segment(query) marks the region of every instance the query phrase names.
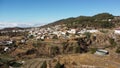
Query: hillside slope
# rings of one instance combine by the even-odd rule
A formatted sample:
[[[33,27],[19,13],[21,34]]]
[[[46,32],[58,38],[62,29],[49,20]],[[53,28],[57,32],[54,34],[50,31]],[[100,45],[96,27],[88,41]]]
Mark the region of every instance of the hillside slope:
[[[97,14],[93,16],[86,16],[72,17],[66,19],[62,19],[52,23],[46,25],[43,27],[46,27],[58,25],[63,25],[63,24],[67,26],[67,27],[74,28],[79,28],[77,27],[84,28],[88,27],[99,28],[114,28],[116,26],[120,25],[120,23],[119,25],[120,19],[115,16],[111,15],[113,14],[105,13],[99,13],[101,14]]]

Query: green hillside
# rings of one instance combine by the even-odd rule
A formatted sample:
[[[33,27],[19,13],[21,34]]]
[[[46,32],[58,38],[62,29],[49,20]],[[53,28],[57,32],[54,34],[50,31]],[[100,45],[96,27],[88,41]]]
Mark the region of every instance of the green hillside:
[[[52,26],[61,24],[65,24],[67,27],[74,28],[80,27],[81,28],[91,27],[98,28],[114,28],[116,25],[117,23],[117,26],[120,20],[118,21],[117,19],[117,21],[113,19],[116,17],[111,14],[107,13],[99,13],[101,14],[97,14],[93,16],[86,16],[72,17],[66,19],[62,19],[55,22],[51,23],[45,26]]]

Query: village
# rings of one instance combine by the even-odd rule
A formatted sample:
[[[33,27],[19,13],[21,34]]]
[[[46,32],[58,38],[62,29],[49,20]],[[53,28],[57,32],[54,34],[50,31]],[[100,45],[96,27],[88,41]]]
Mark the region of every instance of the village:
[[[40,40],[51,39],[55,39],[53,38],[60,39],[70,39],[84,36],[84,34],[88,32],[89,33],[94,34],[94,36],[97,36],[95,34],[99,34],[104,33],[104,31],[108,32],[113,35],[119,35],[120,33],[120,28],[116,28],[111,30],[107,29],[101,29],[87,28],[80,29],[78,28],[68,28],[64,25],[58,25],[54,26],[46,28],[36,28],[38,27],[30,29],[29,31],[29,35],[27,36],[31,37],[31,36],[35,38],[37,40],[42,39]]]
[[[49,43],[49,45],[45,45],[45,47],[44,46],[41,46],[41,48],[43,47],[43,51],[45,51],[47,53],[46,50],[44,50],[44,47],[46,49],[46,46],[50,48],[48,50],[51,49],[51,44],[53,42],[54,43],[54,46],[58,46],[58,49],[60,47],[61,48],[61,46],[58,46],[58,45],[60,45],[60,43],[62,43],[68,41],[69,43],[73,43],[73,45],[72,45],[73,47],[76,47],[76,44],[75,43],[76,40],[75,40],[76,38],[85,38],[87,35],[89,36],[89,33],[90,35],[95,38],[99,38],[98,41],[100,40],[100,37],[99,36],[101,35],[102,36],[102,35],[107,35],[109,37],[114,39],[117,40],[116,37],[120,35],[120,29],[119,28],[115,28],[115,29],[109,30],[109,29],[92,29],[92,28],[84,28],[84,29],[78,29],[78,28],[75,29],[75,28],[67,28],[67,27],[65,27],[65,25],[56,25],[56,26],[54,26],[54,27],[52,26],[52,27],[47,27],[47,28],[38,28],[38,27],[35,27],[30,29],[29,30],[27,29],[27,30],[24,30],[22,31],[22,30],[13,30],[11,31],[12,33],[19,32],[21,31],[21,32],[27,32],[27,35],[24,36],[16,36],[16,37],[12,37],[10,38],[9,37],[8,38],[4,40],[3,38],[0,42],[0,47],[2,48],[0,50],[1,52],[0,53],[1,53],[1,56],[2,54],[9,54],[9,53],[11,54],[18,51],[18,50],[21,50],[22,51],[23,49],[26,49],[26,51],[28,50],[28,51],[32,51],[31,53],[29,52],[28,53],[30,53],[30,54],[28,54],[28,57],[29,55],[34,55],[34,54],[32,54],[32,52],[34,53],[34,49],[31,49],[31,48],[33,48],[33,46],[31,47],[31,44],[28,44],[28,42],[32,42],[32,39],[33,41],[40,41],[41,42]],[[95,43],[95,41],[92,41],[93,43],[91,44],[89,43],[90,45],[96,45],[96,43],[100,44],[99,46],[97,45],[97,50],[94,51],[94,53],[92,53],[95,56],[96,54],[97,56],[107,56],[110,55],[111,56],[112,55],[113,56],[113,53],[108,48],[107,49],[106,48],[104,49],[105,46],[104,46],[104,44],[101,44],[102,41],[101,42],[98,42],[96,41],[96,43]],[[18,53],[16,53],[16,55],[20,55],[21,54],[21,56],[20,57],[24,57],[25,55],[24,54],[22,55],[23,52],[18,52]],[[26,63],[29,63],[29,62],[25,61],[22,60],[21,62],[19,62],[20,65],[21,63],[24,64],[26,62]],[[73,50],[69,51],[69,48],[68,48],[68,51],[69,51],[68,54],[74,54],[74,52],[72,52]],[[59,52],[58,51],[55,51],[56,53],[53,52],[53,54],[57,56],[57,54],[56,53],[58,53],[59,54]],[[86,66],[86,67],[92,67],[92,66],[81,65],[83,67]],[[86,44],[84,44],[82,42],[79,43],[85,46]],[[40,46],[40,44],[35,45],[38,47]],[[69,47],[71,47],[71,44],[68,45]],[[7,32],[7,31],[2,31],[2,34],[3,32]],[[101,40],[103,40],[104,38],[101,38]],[[61,61],[61,60],[57,59],[58,61]],[[17,39],[17,37],[21,37]],[[36,61],[36,63],[39,61]],[[35,42],[33,42],[34,44]],[[59,50],[61,50],[60,48]],[[45,53],[43,52],[43,54]],[[44,62],[43,60],[42,62]],[[27,51],[26,54],[27,54]],[[49,51],[48,54],[49,54]],[[52,55],[52,52],[51,55]],[[63,40],[61,41],[61,40]],[[65,45],[67,45],[65,44]],[[21,49],[21,48],[23,48]],[[37,52],[35,51],[35,52]],[[88,55],[86,54],[86,55]],[[16,56],[14,55],[14,56]],[[31,57],[31,58],[33,58]],[[63,59],[61,58],[61,59]],[[51,61],[51,62],[53,62]],[[27,67],[25,66],[25,67]],[[108,35],[107,35],[108,34]],[[7,36],[6,36],[7,37]],[[30,40],[31,40],[31,41]],[[85,42],[85,41],[84,41]],[[104,41],[105,42],[105,41]],[[118,43],[119,44],[119,43]],[[42,44],[41,44],[42,45]],[[53,45],[53,44],[52,45]],[[105,44],[106,45],[106,44]],[[63,46],[63,45],[62,46]],[[93,46],[94,47],[94,46]],[[30,48],[31,47],[31,48]],[[29,50],[30,49],[30,50]],[[67,52],[66,52],[67,53]],[[70,52],[70,53],[69,53]],[[42,54],[42,53],[41,54]],[[89,54],[89,53],[88,53]],[[26,56],[27,56],[27,55]],[[29,57],[30,58],[30,57]],[[41,61],[40,61],[41,62]],[[24,63],[23,63],[24,62]],[[94,66],[93,67],[94,67]]]
[[[109,36],[115,39],[115,35],[120,35],[120,28],[116,28],[112,30],[106,29],[102,29],[86,28],[82,29],[74,28],[68,28],[64,25],[57,25],[55,26],[44,28],[35,27],[30,29],[20,30],[22,29],[18,30],[20,29],[17,30],[15,29],[11,31],[8,31],[4,30],[6,31],[1,31],[1,33],[6,33],[10,32],[14,33],[17,32],[15,33],[20,32],[27,32],[28,34],[29,35],[22,37],[23,38],[19,39],[19,43],[25,44],[28,39],[31,39],[45,41],[55,41],[52,39],[61,40],[59,39],[68,40],[74,40],[76,38],[85,37],[85,33],[89,33],[93,35],[95,37],[97,37],[98,34],[101,34],[106,32],[109,33]],[[8,39],[6,40],[1,40],[0,43],[1,46],[4,46],[3,51],[6,52],[10,50],[10,48],[12,48],[12,45],[16,45],[15,44],[16,40]],[[14,48],[15,46],[13,46]]]
[[[17,28],[19,27],[12,28],[8,28],[1,30],[0,31],[0,66],[7,66],[3,64],[7,64],[8,66],[13,68],[16,67],[31,68],[35,68],[33,67],[40,68],[43,64],[46,61],[49,68],[53,68],[57,63],[65,65],[65,67],[70,68],[69,66],[74,66],[71,68],[78,67],[92,67],[96,68],[102,66],[95,60],[97,57],[98,61],[100,58],[100,63],[106,67],[107,66],[111,65],[111,63],[113,63],[115,67],[119,67],[119,60],[120,46],[119,48],[120,42],[120,27],[118,26],[114,28],[102,28],[88,27],[82,28],[84,27],[76,27],[78,28],[71,27],[67,27],[66,24],[59,24],[57,25],[45,27],[41,27],[23,28]],[[94,60],[91,65],[84,65],[84,63],[91,64],[87,62],[89,61],[87,60]],[[67,55],[68,56],[72,58],[70,59],[68,63]],[[78,58],[78,56],[84,59],[85,61],[81,60],[83,59]],[[107,63],[106,65],[102,64],[102,62]],[[29,65],[35,62],[35,65]],[[96,66],[91,66],[94,64],[98,65]],[[75,57],[74,59],[75,56],[77,61],[74,61]],[[111,61],[109,64],[108,61],[111,60]],[[42,63],[37,66],[38,63]],[[82,64],[80,65],[79,63],[83,63],[83,66]],[[38,59],[39,59],[39,61],[35,60]],[[87,57],[91,57],[90,59]],[[111,22],[111,20],[108,21]],[[116,58],[111,58],[114,57]],[[10,58],[9,60],[7,59]]]

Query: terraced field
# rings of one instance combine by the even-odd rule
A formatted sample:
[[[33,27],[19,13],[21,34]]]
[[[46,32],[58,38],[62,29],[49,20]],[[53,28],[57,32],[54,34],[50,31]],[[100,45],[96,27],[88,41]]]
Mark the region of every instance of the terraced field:
[[[37,59],[32,59],[25,62],[25,64],[21,67],[24,68],[40,68],[44,61],[48,61],[53,59],[47,59],[35,58]]]
[[[110,58],[111,56],[110,55],[106,56],[102,56],[90,54],[74,54],[72,55],[68,55],[58,56],[57,60],[59,61],[63,64],[65,64],[66,68],[120,68],[120,63],[118,62],[114,59],[116,57]],[[120,61],[119,57],[117,60]]]
[[[116,62],[119,61],[120,61],[120,60],[118,57],[116,61],[114,56],[112,59],[110,55],[106,56],[102,56],[90,54],[72,54],[70,55],[61,55],[57,56],[52,59],[45,59],[39,58],[33,59],[26,61],[22,68],[40,68],[44,61],[50,62],[48,64],[48,66],[49,68],[53,68],[55,63],[55,62],[59,61],[60,63],[65,65],[65,68],[120,68],[120,62]],[[50,66],[49,64],[50,63]]]

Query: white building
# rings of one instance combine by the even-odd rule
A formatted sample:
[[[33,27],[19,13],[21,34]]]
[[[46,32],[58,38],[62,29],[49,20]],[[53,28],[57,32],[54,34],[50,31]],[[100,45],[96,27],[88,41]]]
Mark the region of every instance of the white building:
[[[7,47],[5,47],[4,49],[5,53],[9,48]]]
[[[115,29],[114,32],[116,34],[120,34],[120,29]]]
[[[71,34],[75,34],[76,33],[76,29],[72,29],[68,31],[67,32]]]
[[[84,34],[85,32],[96,33],[100,31],[96,30],[93,29],[91,30],[86,30],[84,29],[79,32],[78,33]]]
[[[87,30],[87,32],[94,33],[100,32],[97,30],[91,29],[93,30]]]

